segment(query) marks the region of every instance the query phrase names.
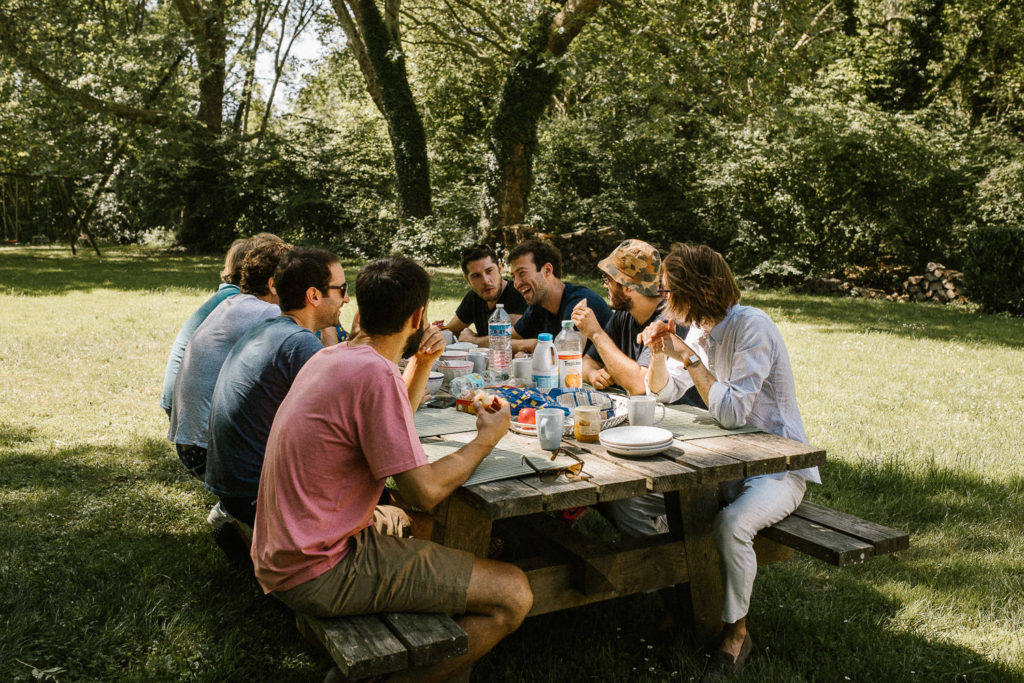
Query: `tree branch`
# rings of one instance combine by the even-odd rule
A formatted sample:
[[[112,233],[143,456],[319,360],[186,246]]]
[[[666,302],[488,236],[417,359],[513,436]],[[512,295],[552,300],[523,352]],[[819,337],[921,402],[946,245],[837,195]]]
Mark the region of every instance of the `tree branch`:
[[[383,102],[379,86],[367,53],[366,48],[355,19],[355,13],[349,5],[347,0],[330,0],[348,41],[348,45],[352,50],[366,83],[368,93],[379,111],[384,114]]]

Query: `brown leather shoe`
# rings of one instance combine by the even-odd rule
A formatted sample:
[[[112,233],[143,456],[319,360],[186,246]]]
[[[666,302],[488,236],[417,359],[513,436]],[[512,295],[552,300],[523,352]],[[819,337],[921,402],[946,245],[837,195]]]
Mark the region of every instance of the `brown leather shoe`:
[[[716,650],[711,657],[704,674],[701,679],[701,683],[709,683],[726,680],[739,675],[744,667],[752,651],[752,640],[748,632],[743,642],[739,655],[734,659],[732,655],[722,650]]]

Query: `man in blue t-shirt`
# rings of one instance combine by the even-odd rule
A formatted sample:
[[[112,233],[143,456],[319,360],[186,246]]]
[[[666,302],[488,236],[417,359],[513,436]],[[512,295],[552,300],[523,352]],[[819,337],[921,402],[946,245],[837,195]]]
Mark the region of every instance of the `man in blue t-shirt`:
[[[224,267],[220,274],[222,283],[214,294],[190,316],[179,331],[172,345],[165,370],[165,376],[161,396],[160,404],[170,418],[175,380],[187,345],[194,333],[216,307],[228,297],[241,293],[240,286],[243,260],[250,249],[264,241],[281,242],[280,238],[270,233],[261,233],[251,238],[235,240],[226,253]]]
[[[261,321],[243,336],[232,348],[220,371],[211,400],[209,443],[205,479],[207,489],[220,497],[220,509],[252,527],[266,443],[277,410],[302,366],[322,347],[314,331],[338,325],[340,309],[349,301],[344,271],[337,256],[323,249],[295,248],[283,256],[274,274],[274,281],[282,312],[280,316]],[[216,528],[218,516],[215,511],[209,519]]]
[[[529,305],[522,316],[513,327],[512,351],[533,351],[538,334],[546,332],[556,336],[561,330],[562,320],[571,320],[573,308],[581,301],[585,300],[603,329],[612,316],[612,311],[600,295],[585,287],[562,282],[561,273],[562,258],[558,249],[550,243],[538,240],[529,240],[515,247],[509,255],[509,265],[514,278],[514,285]]]

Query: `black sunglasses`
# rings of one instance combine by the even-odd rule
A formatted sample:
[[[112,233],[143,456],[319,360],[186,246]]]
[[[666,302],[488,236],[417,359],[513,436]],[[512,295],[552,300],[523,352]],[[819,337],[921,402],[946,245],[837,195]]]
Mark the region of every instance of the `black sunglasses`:
[[[327,294],[329,289],[338,289],[341,297],[344,298],[347,292],[347,283],[344,283],[340,285],[327,285],[324,289],[324,294]]]

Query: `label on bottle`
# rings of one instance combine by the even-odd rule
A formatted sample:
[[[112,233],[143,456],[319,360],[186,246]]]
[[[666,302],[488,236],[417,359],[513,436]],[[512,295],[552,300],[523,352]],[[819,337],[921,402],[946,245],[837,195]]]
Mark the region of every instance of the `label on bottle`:
[[[539,374],[535,373],[531,376],[536,389],[542,392],[548,392],[558,386],[558,375],[555,373],[549,373]]]
[[[492,337],[496,336],[511,337],[512,327],[510,322],[489,322],[488,327],[488,335]]]
[[[560,354],[558,356],[558,380],[560,388],[579,388],[582,384],[582,354]]]

